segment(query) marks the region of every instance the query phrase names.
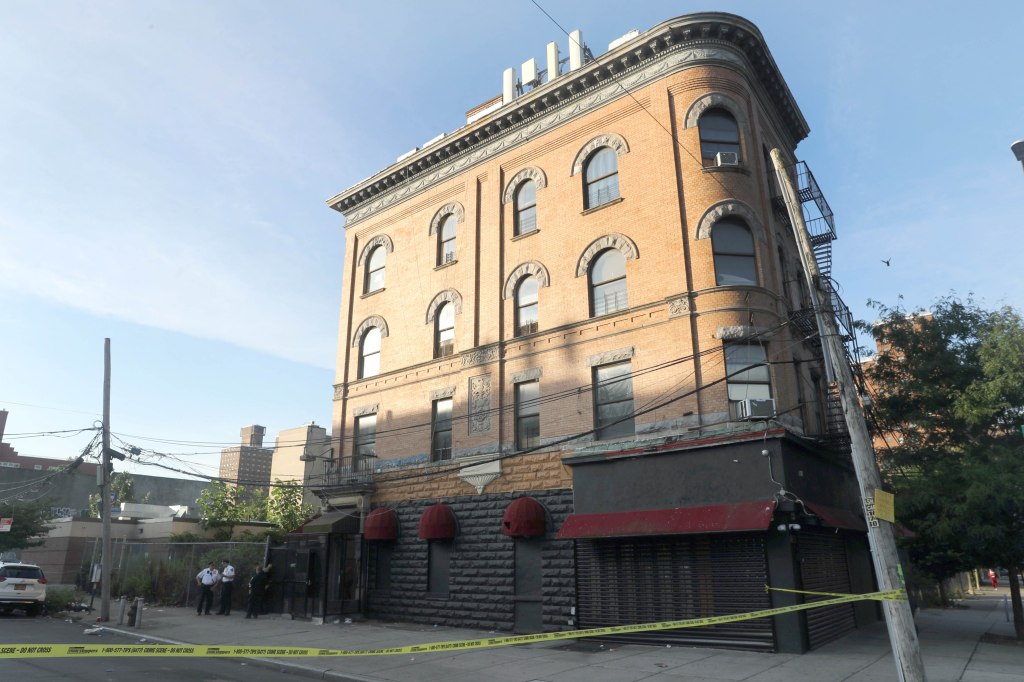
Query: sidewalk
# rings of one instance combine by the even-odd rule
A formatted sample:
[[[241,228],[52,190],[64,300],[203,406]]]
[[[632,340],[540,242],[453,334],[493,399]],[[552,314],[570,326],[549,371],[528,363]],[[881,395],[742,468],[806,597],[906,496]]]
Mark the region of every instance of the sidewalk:
[[[756,653],[692,647],[664,647],[608,644],[600,649],[592,639],[579,646],[565,641],[451,652],[405,655],[328,658],[256,659],[289,673],[352,682],[487,682],[702,682],[889,682],[898,679],[883,621],[879,622],[805,655]],[[107,628],[150,641],[184,644],[263,646],[294,646],[359,650],[498,636],[506,634],[453,628],[364,622],[319,625],[272,615],[246,621],[243,615],[197,617],[194,608],[145,608],[141,628],[115,627]],[[1013,636],[1013,628],[1004,615],[1003,598],[1008,590],[1003,588],[964,600],[959,608],[922,610],[917,619],[928,682],[1024,682],[1024,646],[981,641]]]

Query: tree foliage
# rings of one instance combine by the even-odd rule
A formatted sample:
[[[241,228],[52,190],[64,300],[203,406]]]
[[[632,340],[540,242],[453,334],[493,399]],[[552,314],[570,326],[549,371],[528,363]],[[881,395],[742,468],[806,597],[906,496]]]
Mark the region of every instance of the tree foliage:
[[[250,489],[240,486],[233,486],[220,481],[213,481],[200,495],[198,502],[201,518],[208,527],[222,530],[226,538],[231,536],[235,526],[252,521],[270,521],[281,531],[289,532],[299,525],[314,512],[311,506],[302,504],[302,487],[297,485],[293,486],[276,481],[269,496],[262,489]]]
[[[0,503],[0,518],[11,518],[13,522],[9,531],[0,533],[0,554],[10,550],[40,546],[43,542],[41,537],[54,527],[47,523],[51,516],[51,508],[54,504],[54,500],[48,499],[32,501],[25,501],[13,500]]]
[[[886,436],[889,445],[878,454],[886,476],[897,492],[899,519],[917,535],[906,543],[916,565],[938,581],[973,566],[1008,566],[1018,635],[1024,639],[1024,620],[1015,568],[1024,564],[1024,440],[1020,429],[1024,421],[1024,320],[1010,307],[987,311],[971,300],[948,296],[937,301],[929,314],[909,314],[900,306],[891,308],[875,302],[882,315],[872,330],[880,351],[867,374],[875,390],[872,412],[876,434]]]
[[[125,472],[115,472],[111,478],[110,483],[110,489],[113,495],[114,504],[119,504],[135,502],[135,481],[133,476]],[[98,492],[89,495],[89,515],[93,518],[100,518],[100,496]]]
[[[303,490],[301,486],[284,484],[279,480],[275,480],[275,485],[271,490],[268,502],[268,510],[267,519],[284,532],[291,532],[314,514],[314,506],[307,504],[303,504]]]

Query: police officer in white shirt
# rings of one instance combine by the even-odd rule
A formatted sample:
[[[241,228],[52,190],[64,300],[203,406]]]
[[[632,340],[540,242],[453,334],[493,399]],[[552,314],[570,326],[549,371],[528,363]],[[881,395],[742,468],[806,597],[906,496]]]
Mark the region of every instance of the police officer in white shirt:
[[[201,591],[197,607],[197,615],[203,615],[205,608],[205,614],[209,616],[213,601],[213,588],[220,580],[220,575],[215,566],[214,562],[210,562],[207,568],[199,572],[196,577],[196,584],[201,587]]]
[[[234,580],[235,576],[235,569],[227,558],[221,560],[220,578],[222,587],[220,609],[218,615],[230,616]]]

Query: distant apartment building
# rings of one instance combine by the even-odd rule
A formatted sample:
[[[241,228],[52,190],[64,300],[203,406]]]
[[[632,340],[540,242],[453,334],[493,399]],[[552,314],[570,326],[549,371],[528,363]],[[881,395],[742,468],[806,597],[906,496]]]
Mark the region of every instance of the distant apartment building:
[[[332,461],[331,439],[326,429],[311,422],[305,425],[280,431],[275,442],[270,478],[272,483],[278,481],[295,483],[301,485],[307,480],[315,480],[325,468],[325,464]],[[303,499],[304,503],[318,506],[320,501],[309,489],[305,487]]]
[[[270,483],[274,450],[262,447],[266,428],[257,424],[240,429],[241,442],[239,446],[222,449],[220,460],[219,476],[232,485],[241,485],[253,490],[260,489],[268,493]]]

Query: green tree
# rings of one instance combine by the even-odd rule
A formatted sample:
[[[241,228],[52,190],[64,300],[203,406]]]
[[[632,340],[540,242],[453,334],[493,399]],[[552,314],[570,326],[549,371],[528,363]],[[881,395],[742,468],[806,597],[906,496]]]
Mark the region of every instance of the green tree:
[[[133,476],[125,472],[115,472],[112,477],[110,483],[110,488],[113,494],[117,504],[135,502],[135,481]],[[100,497],[98,492],[89,495],[89,513],[92,518],[100,518]]]
[[[274,487],[272,487],[268,503],[268,512],[267,519],[285,533],[292,531],[313,515],[314,507],[308,504],[303,504],[303,488],[297,484],[293,485],[283,483],[279,480],[275,480]]]
[[[250,521],[266,521],[268,511],[267,496],[261,489],[251,490],[241,486],[230,485],[221,481],[212,481],[208,487],[202,491],[197,501],[202,521],[206,527],[217,529],[216,538],[224,540],[231,538],[235,526]]]
[[[16,500],[0,502],[0,518],[12,518],[12,524],[9,531],[0,533],[0,554],[10,550],[40,546],[43,541],[41,537],[54,527],[47,523],[51,516],[51,508],[54,504],[53,500],[46,499],[34,501],[20,501]]]
[[[1024,449],[1020,429],[1024,419],[1024,323],[1017,311],[1007,307],[989,312],[971,300],[948,296],[937,301],[930,314],[909,315],[901,306],[891,308],[875,302],[882,319],[872,330],[881,351],[867,373],[876,391],[872,408],[876,433],[900,436],[879,454],[885,474],[897,492],[899,518],[918,535],[906,544],[916,565],[938,581],[971,566],[1008,566],[1016,635],[1024,640],[1024,616],[1016,571],[1024,562]]]

